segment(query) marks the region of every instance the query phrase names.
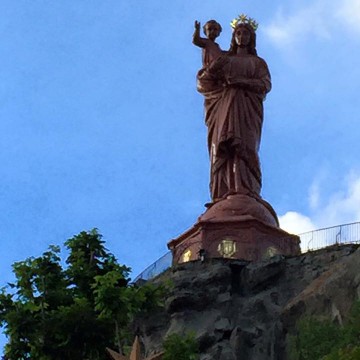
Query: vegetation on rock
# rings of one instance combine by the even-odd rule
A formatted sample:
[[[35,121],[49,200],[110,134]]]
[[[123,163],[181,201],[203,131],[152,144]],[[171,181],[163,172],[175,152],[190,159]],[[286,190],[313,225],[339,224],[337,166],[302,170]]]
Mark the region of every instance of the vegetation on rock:
[[[198,345],[195,339],[195,335],[193,333],[189,333],[184,336],[181,336],[177,334],[173,334],[168,336],[165,340],[163,345],[164,349],[164,353],[163,360],[195,360],[199,359]]]
[[[301,319],[297,325],[297,335],[290,337],[290,349],[289,356],[290,360],[360,360],[360,301],[357,301],[354,305],[346,323],[342,326],[327,319],[321,320],[314,317],[309,317]]]

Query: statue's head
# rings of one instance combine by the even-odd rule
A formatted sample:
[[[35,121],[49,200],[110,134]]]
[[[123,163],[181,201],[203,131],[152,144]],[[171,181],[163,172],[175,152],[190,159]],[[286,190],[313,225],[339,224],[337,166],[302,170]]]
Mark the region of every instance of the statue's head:
[[[256,34],[254,28],[250,24],[246,23],[240,23],[235,26],[233,32],[229,52],[233,54],[236,54],[238,47],[247,48],[249,54],[255,55],[257,54],[256,49]]]
[[[207,37],[209,39],[213,41],[219,36],[222,30],[222,28],[220,24],[217,21],[213,20],[209,20],[204,24],[203,29],[204,33]]]

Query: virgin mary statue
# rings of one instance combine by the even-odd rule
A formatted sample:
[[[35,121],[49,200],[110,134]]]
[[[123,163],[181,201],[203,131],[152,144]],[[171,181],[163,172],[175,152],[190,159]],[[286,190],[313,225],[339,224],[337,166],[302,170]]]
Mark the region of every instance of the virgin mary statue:
[[[258,152],[260,143],[263,119],[263,102],[266,95],[271,90],[271,81],[268,67],[264,60],[257,56],[256,47],[256,36],[254,26],[250,21],[244,22],[239,21],[234,28],[229,51],[222,53],[210,64],[199,72],[197,78],[197,89],[205,97],[205,119],[208,130],[208,148],[211,162],[210,189],[213,202],[223,199],[232,194],[243,194],[259,200],[262,181]]]
[[[173,254],[173,263],[196,260],[196,254],[210,258],[222,257],[254,261],[270,258],[276,254],[291,255],[300,255],[299,237],[289,234],[280,228],[276,213],[270,204],[260,197],[262,179],[258,152],[261,139],[263,120],[263,102],[267,93],[271,90],[271,81],[268,67],[264,60],[257,56],[255,31],[258,24],[243,14],[234,23],[230,49],[223,52],[214,40],[220,33],[221,27],[213,19],[207,23],[213,25],[204,32],[208,41],[199,38],[199,22],[195,22],[194,44],[203,48],[206,61],[197,75],[197,89],[205,97],[205,118],[208,129],[208,148],[211,162],[210,187],[212,202],[207,205],[207,209],[198,219],[194,226],[168,244]]]

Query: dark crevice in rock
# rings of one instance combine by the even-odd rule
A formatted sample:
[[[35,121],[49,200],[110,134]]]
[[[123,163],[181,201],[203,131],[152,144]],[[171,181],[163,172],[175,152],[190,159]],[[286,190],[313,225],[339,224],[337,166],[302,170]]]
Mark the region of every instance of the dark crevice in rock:
[[[244,268],[244,265],[234,264],[230,264],[231,276],[231,293],[233,294],[237,294],[241,295],[242,294],[241,273]]]

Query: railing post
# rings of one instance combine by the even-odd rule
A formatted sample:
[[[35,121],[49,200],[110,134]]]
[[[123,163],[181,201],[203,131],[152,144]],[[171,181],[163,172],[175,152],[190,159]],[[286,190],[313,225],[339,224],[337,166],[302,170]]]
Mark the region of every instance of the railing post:
[[[339,244],[341,241],[341,237],[342,225],[340,225],[340,229],[336,236],[336,245],[340,245]],[[338,238],[340,238],[340,242],[339,243]]]
[[[314,231],[311,231],[311,239],[308,243],[308,251],[310,251],[310,243],[313,241]]]

